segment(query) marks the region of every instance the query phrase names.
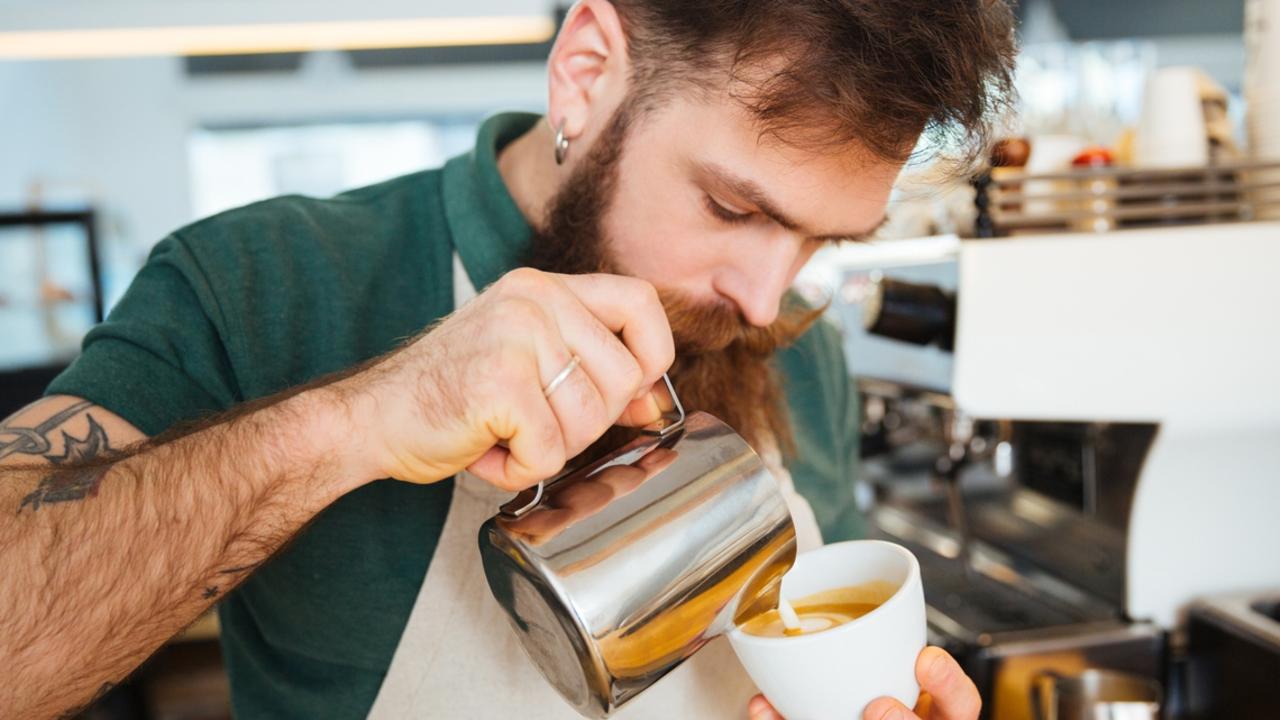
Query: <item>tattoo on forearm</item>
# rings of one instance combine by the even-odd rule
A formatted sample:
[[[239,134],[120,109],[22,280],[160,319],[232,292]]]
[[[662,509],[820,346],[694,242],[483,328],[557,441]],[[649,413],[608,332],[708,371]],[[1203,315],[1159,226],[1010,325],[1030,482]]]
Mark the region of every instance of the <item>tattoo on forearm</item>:
[[[41,480],[36,489],[24,497],[18,508],[18,514],[29,506],[33,512],[39,510],[42,505],[55,503],[76,501],[97,495],[99,485],[110,467],[87,468],[57,471]]]
[[[47,456],[51,452],[52,446],[49,437],[53,431],[82,411],[92,406],[90,401],[81,401],[55,414],[34,428],[12,427],[0,421],[0,459],[16,454]]]
[[[96,495],[101,482],[110,467],[104,464],[84,464],[90,461],[103,459],[111,450],[107,433],[91,414],[85,414],[90,428],[84,438],[77,438],[63,430],[63,451],[61,455],[51,455],[52,445],[48,437],[59,426],[91,404],[86,401],[72,406],[58,413],[34,428],[0,426],[0,435],[11,435],[14,439],[0,446],[0,458],[17,453],[43,456],[56,467],[54,471],[42,479],[36,488],[22,500],[18,508],[19,514],[29,506],[34,513],[44,504],[74,501]]]
[[[259,562],[251,564],[227,568],[217,571],[217,574],[221,576],[232,576],[239,575],[250,572],[261,566],[264,562]],[[222,591],[218,585],[206,585],[202,593],[202,599],[211,599],[217,597]],[[239,581],[240,577],[231,581],[232,586]]]

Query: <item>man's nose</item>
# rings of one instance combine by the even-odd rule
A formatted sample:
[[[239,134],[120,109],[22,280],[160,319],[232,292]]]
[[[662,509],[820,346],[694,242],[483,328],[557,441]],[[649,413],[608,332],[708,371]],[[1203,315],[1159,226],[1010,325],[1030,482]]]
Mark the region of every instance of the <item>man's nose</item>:
[[[770,242],[763,252],[744,256],[741,271],[747,282],[734,299],[746,320],[753,325],[760,327],[769,325],[778,317],[781,299],[790,282],[792,268],[802,245],[801,241],[788,237],[779,237]]]

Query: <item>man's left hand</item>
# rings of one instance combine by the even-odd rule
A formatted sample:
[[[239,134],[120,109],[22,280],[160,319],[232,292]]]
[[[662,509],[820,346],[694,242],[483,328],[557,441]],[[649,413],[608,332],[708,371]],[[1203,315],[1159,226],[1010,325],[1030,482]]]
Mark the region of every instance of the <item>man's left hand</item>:
[[[922,693],[913,712],[893,698],[880,698],[868,705],[863,714],[863,720],[977,720],[981,707],[981,699],[975,685],[953,658],[941,648],[928,647],[918,656],[915,671]],[[750,720],[784,720],[763,696],[757,696],[750,702],[748,710]]]

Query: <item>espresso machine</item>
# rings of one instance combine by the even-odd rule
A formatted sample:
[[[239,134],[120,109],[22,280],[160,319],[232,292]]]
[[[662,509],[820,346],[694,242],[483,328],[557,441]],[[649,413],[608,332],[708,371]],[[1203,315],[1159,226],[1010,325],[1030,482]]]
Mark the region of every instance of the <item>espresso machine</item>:
[[[1280,223],[1239,224],[962,241],[948,237],[848,248],[827,265],[836,287],[833,305],[846,330],[846,354],[863,396],[863,491],[874,534],[910,547],[922,564],[931,639],[956,654],[983,692],[985,719],[1003,720],[1076,716],[1052,707],[1056,691],[1077,693],[1083,717],[1187,717],[1187,613],[1201,597],[1232,591],[1280,597],[1280,286]],[[1130,693],[1120,697],[1087,696],[1107,692]]]

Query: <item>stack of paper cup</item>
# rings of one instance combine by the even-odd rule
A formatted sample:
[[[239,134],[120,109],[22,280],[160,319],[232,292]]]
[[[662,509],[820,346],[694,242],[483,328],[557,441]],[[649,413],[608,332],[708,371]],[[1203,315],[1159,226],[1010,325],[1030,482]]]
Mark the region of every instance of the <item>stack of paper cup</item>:
[[[1256,161],[1280,161],[1280,0],[1247,0],[1245,21],[1246,65],[1244,92],[1248,110],[1247,125],[1251,158]],[[1271,188],[1258,191],[1255,201],[1271,201],[1260,206],[1259,217],[1266,219],[1280,219],[1280,188]],[[1254,182],[1280,184],[1280,169],[1255,172]]]

